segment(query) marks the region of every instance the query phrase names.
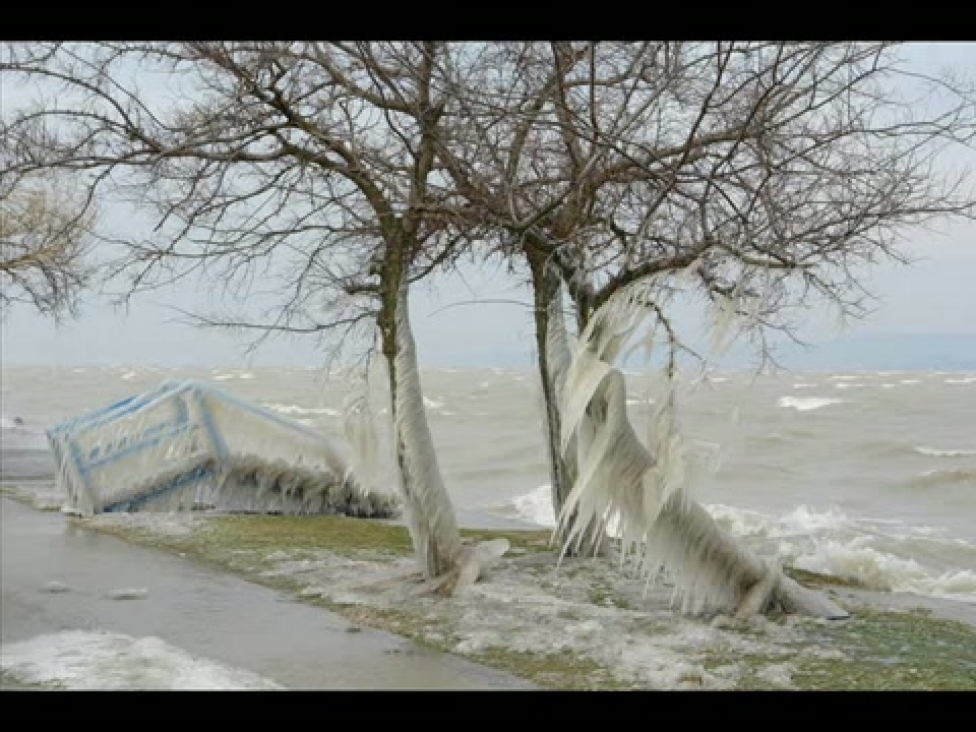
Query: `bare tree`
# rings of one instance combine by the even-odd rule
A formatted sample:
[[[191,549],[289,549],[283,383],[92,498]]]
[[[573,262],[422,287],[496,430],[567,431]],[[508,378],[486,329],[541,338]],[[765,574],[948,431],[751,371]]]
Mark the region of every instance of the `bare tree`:
[[[619,519],[630,544],[649,551],[648,572],[663,561],[690,598],[758,610],[772,597],[787,606],[830,615],[837,609],[816,603],[721,533],[705,512],[675,489],[672,472],[682,463],[668,452],[674,414],[663,413],[653,444],[642,446],[627,421],[622,378],[613,365],[637,323],[649,321],[662,335],[672,378],[677,354],[690,349],[672,321],[669,304],[678,293],[696,294],[711,306],[717,326],[736,324],[758,343],[760,359],[771,358],[765,337],[773,330],[794,334],[794,315],[805,307],[832,305],[845,315],[859,315],[863,294],[857,268],[885,258],[899,259],[898,236],[905,228],[948,216],[973,216],[973,197],[964,177],[940,173],[936,162],[946,146],[972,142],[974,129],[972,81],[925,78],[898,65],[895,45],[880,43],[579,43],[515,44],[489,49],[495,67],[509,70],[492,86],[490,75],[467,87],[464,75],[454,76],[458,96],[465,98],[468,133],[441,154],[449,171],[477,214],[510,234],[507,253],[520,252],[527,262],[535,295],[538,354],[546,401],[554,504],[566,544],[592,544],[591,529]],[[555,267],[574,304],[579,338],[571,364],[563,336],[558,286],[547,270]]]
[[[61,86],[56,104],[48,98],[4,116],[4,134],[17,154],[5,173],[18,176],[41,170],[85,172],[98,195],[127,199],[156,218],[150,237],[126,244],[113,272],[129,277],[126,297],[171,278],[196,273],[218,284],[215,288],[240,298],[274,292],[266,320],[218,318],[223,325],[329,336],[332,344],[359,336],[370,342],[374,326],[378,332],[378,350],[387,367],[397,471],[416,553],[427,578],[446,578],[443,587],[476,579],[482,564],[504,548],[493,544],[482,550],[462,545],[452,506],[442,480],[425,415],[408,307],[409,284],[450,261],[474,229],[456,210],[460,201],[434,171],[434,141],[440,118],[452,102],[430,84],[441,43],[202,43],[51,44],[10,47],[0,73]]]
[[[24,181],[15,189],[4,178],[0,185],[0,309],[5,316],[14,304],[20,302],[29,304],[39,312],[57,318],[76,313],[77,296],[89,279],[91,269],[84,258],[91,245],[91,232],[94,215],[76,196],[71,196],[49,182],[42,184]]]

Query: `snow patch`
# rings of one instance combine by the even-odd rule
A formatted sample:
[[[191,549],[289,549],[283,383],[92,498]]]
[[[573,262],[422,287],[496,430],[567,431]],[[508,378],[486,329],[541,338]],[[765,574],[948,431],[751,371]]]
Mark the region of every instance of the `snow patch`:
[[[24,684],[56,684],[71,690],[268,690],[285,688],[249,671],[190,654],[155,637],[135,638],[127,635],[105,631],[84,631],[75,630],[37,636],[27,640],[6,644],[0,649],[0,669]]]

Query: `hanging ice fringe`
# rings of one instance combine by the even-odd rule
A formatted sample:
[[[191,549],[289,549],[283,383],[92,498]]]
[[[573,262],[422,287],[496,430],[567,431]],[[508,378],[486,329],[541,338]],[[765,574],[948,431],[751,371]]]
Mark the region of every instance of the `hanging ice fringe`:
[[[343,421],[344,433],[352,451],[352,464],[349,469],[357,476],[359,485],[367,491],[375,490],[379,480],[378,439],[372,402],[372,389],[374,382],[372,363],[374,359],[370,358],[364,373],[354,381],[343,405]]]
[[[209,385],[190,381],[163,383],[160,387],[53,427],[47,432],[58,469],[57,481],[67,494],[66,509],[83,516],[104,512],[217,508],[222,510],[300,514],[342,514],[360,517],[393,517],[399,512],[396,496],[377,492],[373,486],[363,486],[338,446],[320,434],[273,413],[237,399]]]
[[[625,379],[613,363],[629,338],[633,337],[649,313],[646,302],[652,294],[649,283],[641,283],[615,295],[594,316],[574,347],[561,397],[562,417],[562,447],[564,454],[575,448],[579,463],[577,479],[557,519],[564,536],[563,550],[577,549],[592,521],[605,528],[614,525],[623,561],[630,561],[649,582],[663,573],[675,588],[676,600],[684,612],[723,611],[746,615],[763,612],[775,602],[786,611],[832,618],[848,617],[846,612],[822,595],[806,590],[785,576],[777,566],[768,565],[745,546],[721,529],[704,509],[689,496],[689,487],[703,466],[702,455],[693,450],[677,428],[674,377],[667,378],[665,392],[652,419],[649,445],[642,444],[627,418]]]

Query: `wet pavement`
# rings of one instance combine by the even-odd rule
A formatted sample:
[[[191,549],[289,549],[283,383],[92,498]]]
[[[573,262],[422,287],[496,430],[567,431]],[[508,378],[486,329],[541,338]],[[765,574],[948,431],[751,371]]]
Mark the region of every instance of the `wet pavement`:
[[[294,601],[283,594],[180,557],[138,546],[75,526],[59,513],[41,512],[8,498],[0,498],[2,579],[0,602],[0,643],[7,644],[44,634],[70,630],[107,630],[136,637],[155,636],[187,652],[250,671],[292,689],[526,689],[535,687],[522,679],[422,647],[391,634],[364,628],[353,630],[349,621],[331,612]],[[146,588],[147,594],[143,599],[117,600],[108,595],[122,588]],[[68,591],[49,592],[50,583],[62,583]]]

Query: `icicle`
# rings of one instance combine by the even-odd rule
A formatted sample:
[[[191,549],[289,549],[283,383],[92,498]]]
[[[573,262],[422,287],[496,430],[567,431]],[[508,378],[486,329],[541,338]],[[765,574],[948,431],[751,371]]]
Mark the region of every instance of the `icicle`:
[[[683,612],[696,613],[709,609],[737,609],[742,613],[763,611],[772,597],[784,606],[827,617],[845,617],[847,613],[826,599],[807,592],[759,560],[751,551],[722,530],[701,506],[689,497],[687,490],[700,465],[677,428],[674,383],[669,373],[666,393],[652,417],[650,450],[640,442],[627,419],[625,379],[612,363],[628,335],[634,333],[640,322],[640,293],[631,290],[614,297],[594,317],[575,348],[562,395],[563,430],[562,447],[567,450],[573,435],[580,436],[580,473],[557,520],[564,531],[564,553],[577,545],[590,522],[617,519],[623,559],[629,556],[648,581],[664,571],[673,583]]]
[[[343,404],[343,416],[344,432],[347,440],[352,448],[353,464],[350,469],[358,478],[359,484],[366,490],[374,490],[377,485],[378,455],[378,442],[370,396],[371,392],[370,376],[372,371],[368,363],[366,371],[350,391]]]

